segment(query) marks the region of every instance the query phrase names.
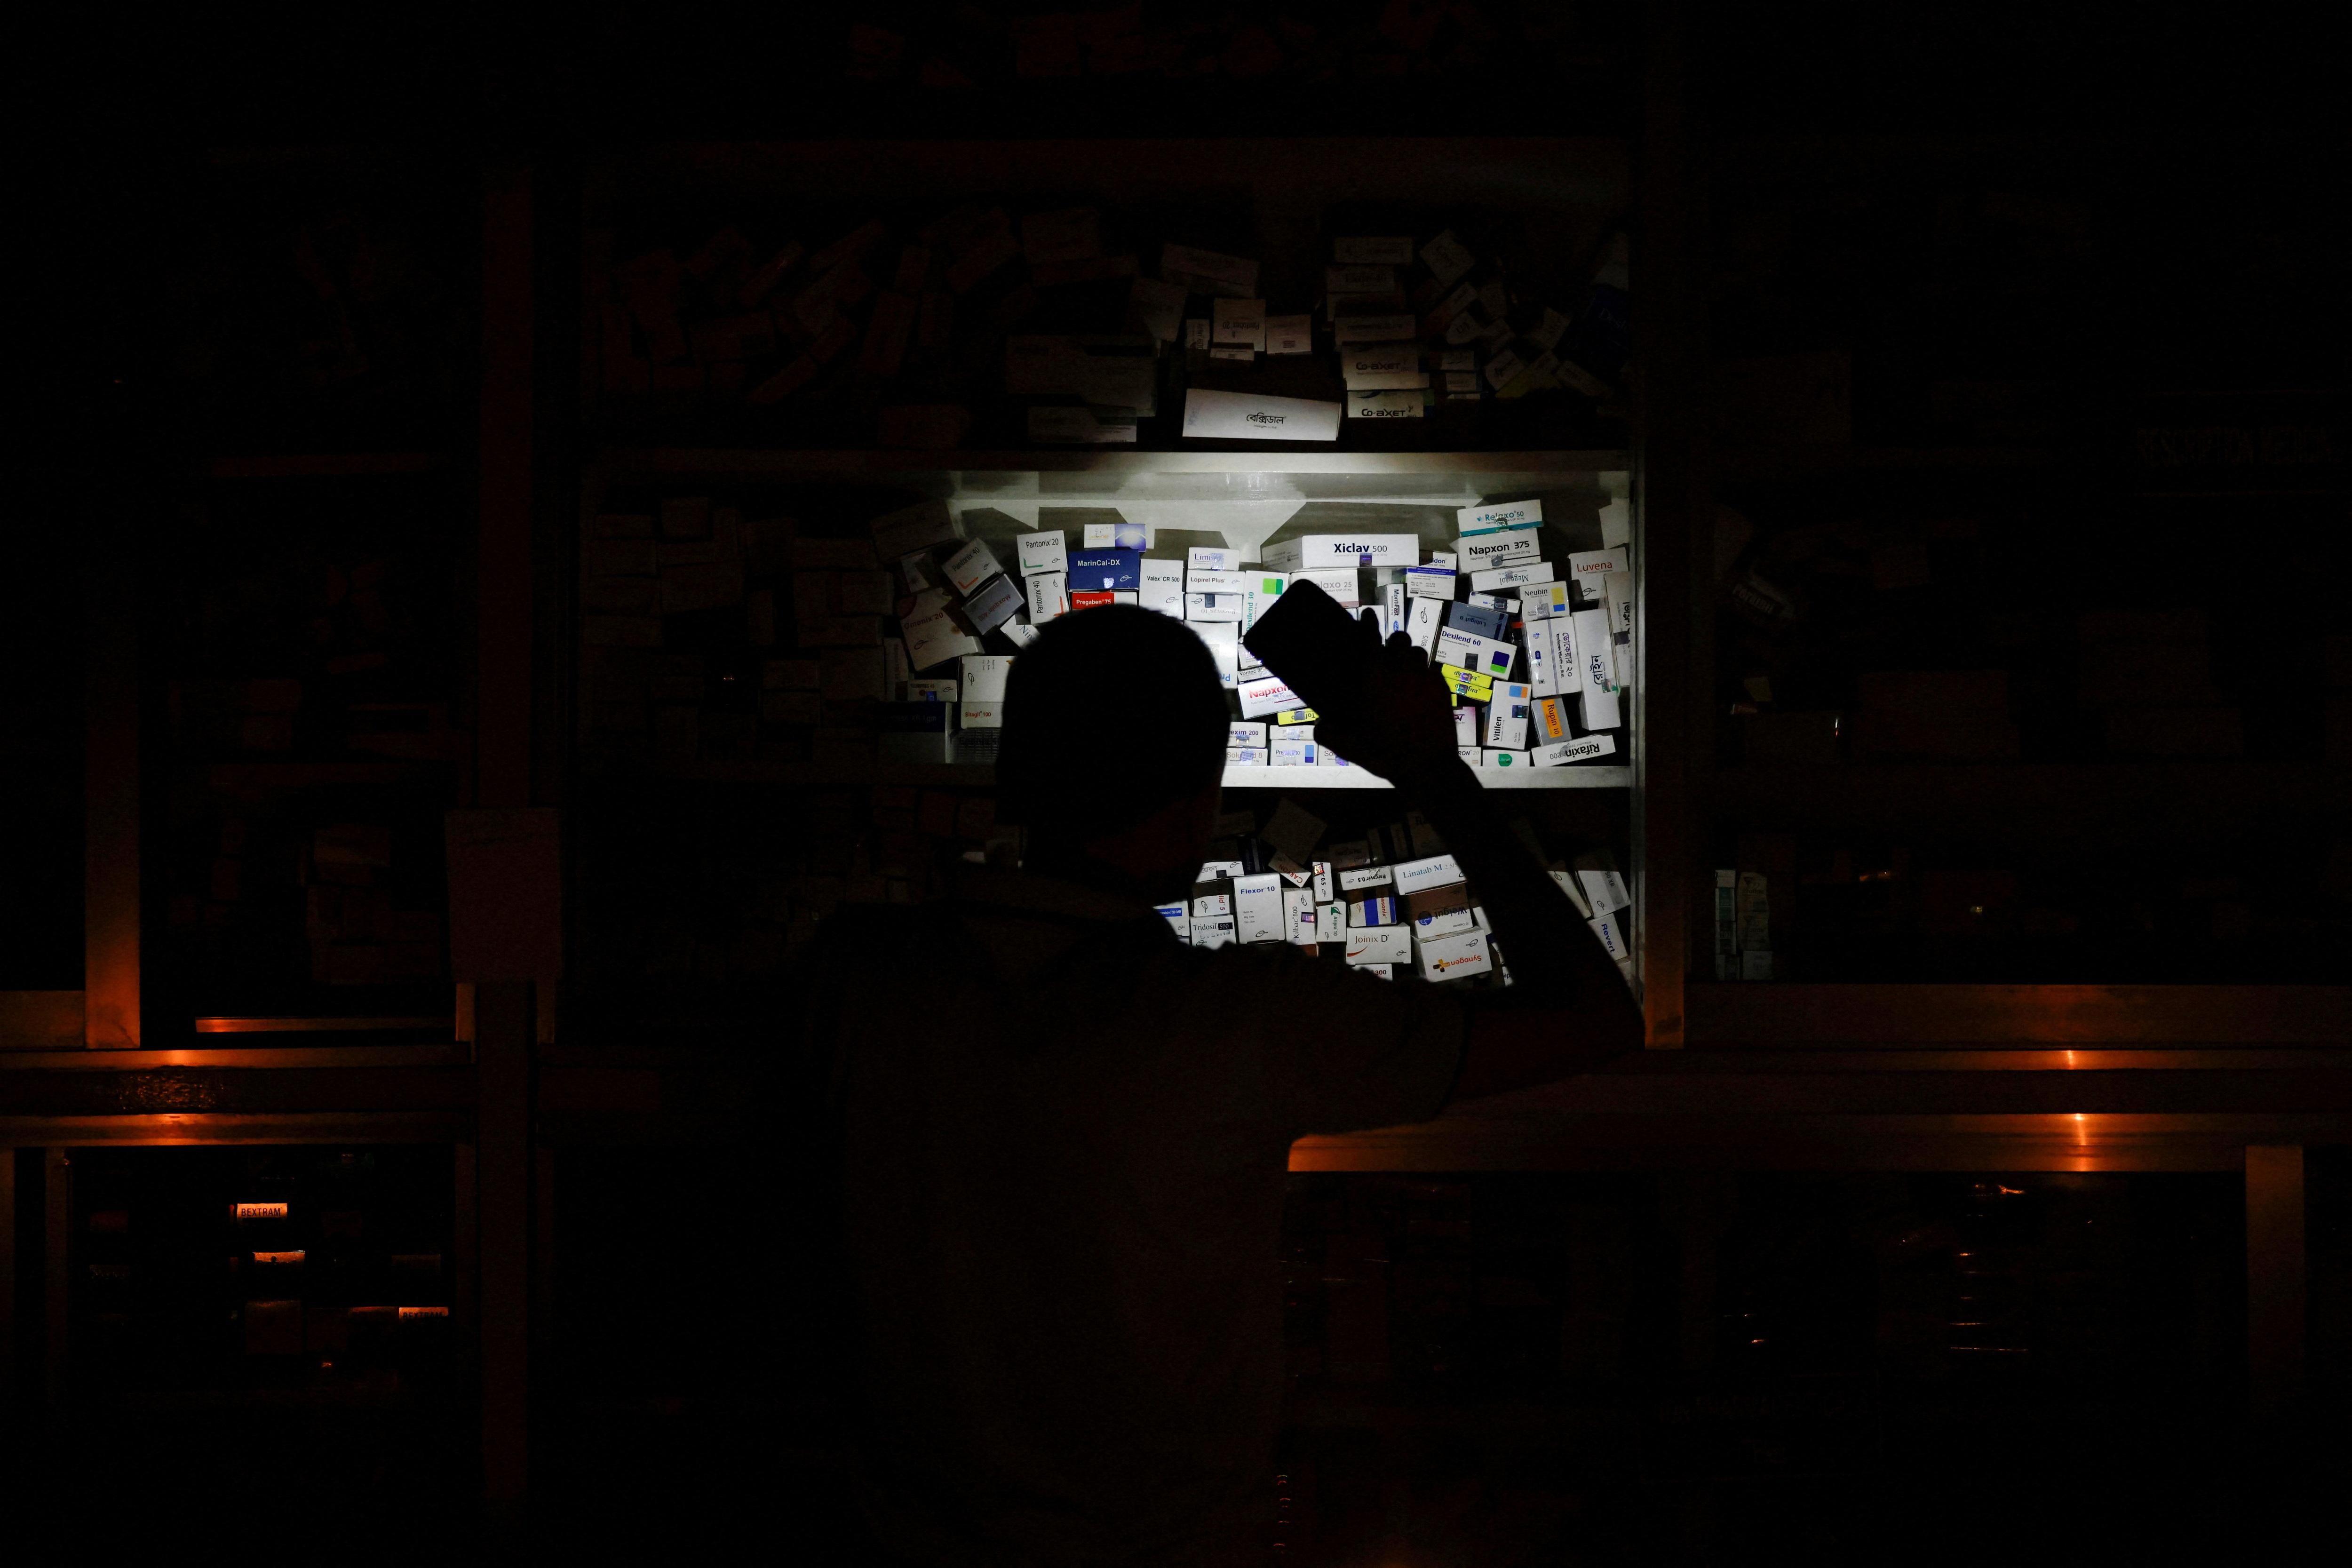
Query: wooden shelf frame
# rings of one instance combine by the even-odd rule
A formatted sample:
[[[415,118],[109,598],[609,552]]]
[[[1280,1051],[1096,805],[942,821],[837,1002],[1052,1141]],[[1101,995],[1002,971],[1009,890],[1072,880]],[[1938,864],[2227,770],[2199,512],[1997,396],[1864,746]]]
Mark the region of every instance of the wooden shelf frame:
[[[2181,1047],[2340,1045],[2352,1038],[2352,985],[1837,984],[1754,983],[1691,985],[1692,1042],[1728,1047],[1812,1047],[1824,1045],[1906,1047],[1935,1044]]]

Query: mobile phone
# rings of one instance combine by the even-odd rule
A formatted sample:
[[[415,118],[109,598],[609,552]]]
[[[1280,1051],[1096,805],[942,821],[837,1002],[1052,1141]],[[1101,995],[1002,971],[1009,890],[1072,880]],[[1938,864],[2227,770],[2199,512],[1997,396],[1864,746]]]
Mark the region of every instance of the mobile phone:
[[[1350,711],[1363,686],[1366,670],[1380,647],[1376,631],[1355,619],[1315,583],[1304,581],[1292,584],[1257,619],[1243,641],[1252,653],[1313,710],[1339,712]]]

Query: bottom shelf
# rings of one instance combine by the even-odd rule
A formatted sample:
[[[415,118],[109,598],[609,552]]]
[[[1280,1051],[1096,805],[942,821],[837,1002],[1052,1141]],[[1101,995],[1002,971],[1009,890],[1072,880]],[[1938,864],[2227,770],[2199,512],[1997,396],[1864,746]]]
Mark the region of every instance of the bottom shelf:
[[[1223,775],[1223,787],[1228,790],[1249,788],[1286,789],[1390,789],[1389,781],[1361,767],[1228,766]],[[1488,789],[1570,789],[1626,788],[1633,783],[1630,767],[1572,766],[1569,767],[1475,770],[1482,784]]]

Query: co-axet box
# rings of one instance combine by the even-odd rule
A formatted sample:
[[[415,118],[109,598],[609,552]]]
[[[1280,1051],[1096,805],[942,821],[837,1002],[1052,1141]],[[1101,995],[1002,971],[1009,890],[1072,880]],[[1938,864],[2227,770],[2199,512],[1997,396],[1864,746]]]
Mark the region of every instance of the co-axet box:
[[[1398,863],[1392,868],[1395,890],[1401,895],[1410,895],[1463,882],[1464,877],[1454,858],[1450,855],[1438,855]]]
[[[1288,572],[1345,566],[1351,567],[1411,566],[1418,557],[1419,538],[1411,534],[1318,534],[1306,535],[1262,547],[1261,561],[1268,569]]]
[[[1412,389],[1427,386],[1428,377],[1421,368],[1418,346],[1410,342],[1356,345],[1341,350],[1340,362],[1346,386],[1350,390]]]
[[[1419,944],[1420,973],[1425,980],[1436,981],[1462,979],[1475,974],[1491,973],[1494,966],[1486,933],[1475,930],[1449,936],[1423,941]]]
[[[1342,411],[1340,404],[1193,387],[1187,389],[1182,435],[1192,437],[1237,439],[1333,441],[1337,439]]]
[[[1351,929],[1346,934],[1346,963],[1355,965],[1385,964],[1403,964],[1412,961],[1411,928],[1401,924]]]

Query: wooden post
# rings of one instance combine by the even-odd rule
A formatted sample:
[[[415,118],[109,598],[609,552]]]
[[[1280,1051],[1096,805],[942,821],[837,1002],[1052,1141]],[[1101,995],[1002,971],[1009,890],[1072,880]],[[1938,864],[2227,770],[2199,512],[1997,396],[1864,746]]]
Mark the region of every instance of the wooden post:
[[[533,378],[532,196],[529,170],[511,164],[489,172],[484,206],[478,526],[476,584],[474,715],[477,742],[474,806],[487,813],[522,811],[531,804],[533,629]],[[481,1435],[485,1499],[501,1512],[519,1506],[527,1489],[531,1160],[530,1131],[533,1039],[530,971],[474,952],[485,924],[473,894],[461,892],[453,861],[452,961],[456,979],[473,983],[478,1099],[474,1171],[477,1273],[474,1301],[480,1361]],[[520,942],[525,951],[552,938],[552,932],[531,931]]]
[[[17,1240],[16,1218],[17,1150],[0,1144],[0,1410],[15,1407],[18,1373],[19,1349],[16,1339]]]
[[[44,1190],[46,1229],[44,1288],[46,1317],[44,1382],[46,1401],[52,1410],[63,1407],[68,1393],[72,1218],[71,1164],[69,1150],[53,1146],[44,1151]]]
[[[87,661],[85,683],[85,952],[83,1044],[93,1048],[135,1048],[142,1045],[139,626],[136,553],[129,530],[102,520],[92,525],[86,606]]]
[[[2250,1399],[2256,1413],[2272,1414],[2290,1406],[2303,1392],[2306,1325],[2306,1267],[2303,1147],[2295,1145],[2249,1145],[2245,1151],[2245,1181]]]
[[[1701,173],[1686,67],[1683,7],[1676,0],[1649,5],[1642,160],[1636,174],[1639,229],[1631,257],[1634,357],[1639,366],[1633,438],[1643,595],[1639,622],[1634,811],[1639,962],[1649,1047],[1676,1049],[1685,1041],[1685,1000],[1695,902],[1695,792],[1707,726],[1700,721],[1707,681],[1695,657],[1706,630],[1710,502],[1704,458],[1707,367]]]
[[[1716,1361],[1718,1312],[1718,1255],[1722,1238],[1737,1203],[1736,1177],[1722,1172],[1693,1171],[1667,1177],[1666,1194],[1680,1257],[1680,1363],[1685,1375],[1697,1378],[1712,1371]]]
[[[478,1277],[477,1309],[481,1361],[480,1386],[485,1496],[495,1508],[519,1504],[527,1489],[531,1157],[530,1133],[530,1011],[528,982],[482,982],[477,986],[477,1121],[476,1173]]]

